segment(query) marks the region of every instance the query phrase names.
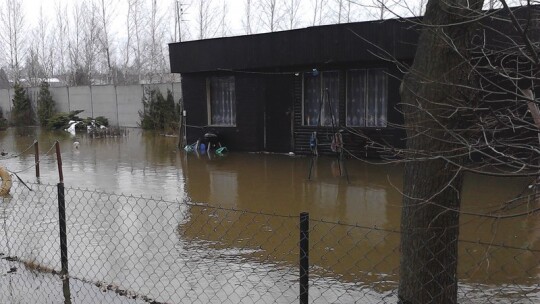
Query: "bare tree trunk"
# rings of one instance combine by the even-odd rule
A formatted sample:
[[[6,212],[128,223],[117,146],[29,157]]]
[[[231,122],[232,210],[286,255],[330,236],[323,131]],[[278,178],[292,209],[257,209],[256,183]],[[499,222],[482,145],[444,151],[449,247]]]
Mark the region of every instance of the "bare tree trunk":
[[[9,73],[12,80],[17,81],[20,79],[21,75],[20,59],[24,48],[23,46],[25,27],[24,12],[22,9],[22,0],[4,0],[3,4],[0,8],[0,20],[3,24],[0,35],[2,39],[3,44],[9,48],[9,64],[10,68]]]
[[[147,23],[147,18],[142,13],[142,4],[141,0],[129,0],[128,4],[130,9],[130,32],[129,36],[133,35],[133,43],[130,39],[130,44],[126,46],[129,50],[133,50],[134,56],[133,68],[134,68],[137,75],[137,82],[140,83],[143,78],[144,59],[143,58],[143,43],[142,38],[144,35],[142,31]]]
[[[281,18],[280,9],[279,5],[278,0],[263,0],[259,3],[260,5],[261,19],[263,23],[270,32],[274,32],[278,29],[278,25]]]
[[[69,38],[68,45],[70,64],[69,70],[71,75],[70,84],[73,85],[78,85],[82,84],[78,75],[83,69],[83,65],[82,60],[83,56],[82,52],[83,46],[83,7],[82,3],[75,3],[72,9],[72,26],[69,30],[71,34]]]
[[[244,27],[245,33],[249,35],[254,33],[253,22],[252,18],[253,16],[254,10],[253,1],[251,0],[245,0],[244,5],[244,18],[242,22]]]
[[[313,15],[312,26],[321,25],[325,22],[326,18],[326,12],[328,1],[329,0],[311,0],[312,4],[312,11]]]
[[[113,76],[111,60],[110,49],[109,33],[110,15],[110,11],[113,7],[113,4],[110,2],[105,3],[105,0],[101,0],[100,4],[101,17],[100,15],[101,27],[102,32],[100,38],[102,46],[102,50],[105,56],[105,60],[107,64],[107,82],[115,84],[115,81]]]
[[[217,14],[216,9],[213,5],[213,0],[198,0],[195,7],[197,11],[196,14],[197,37],[199,39],[203,39],[207,38],[214,37],[217,29],[217,19],[216,21]]]
[[[52,59],[50,55],[52,51],[50,49],[52,46],[49,40],[49,30],[48,22],[43,13],[43,9],[40,5],[40,11],[37,28],[35,33],[36,37],[35,41],[37,41],[38,49],[38,56],[39,62],[43,71],[42,78],[48,78],[52,76],[54,71],[53,70]]]
[[[286,0],[284,15],[286,19],[287,28],[292,29],[297,28],[300,22],[299,14],[300,10],[301,4],[300,0]]]
[[[221,37],[225,37],[228,35],[229,27],[227,19],[228,14],[228,10],[227,1],[225,0],[223,0],[222,4],[221,15],[220,30],[221,28]]]
[[[467,49],[469,34],[474,26],[466,16],[472,16],[482,8],[483,0],[451,0],[443,1],[429,0],[424,21],[428,26],[422,29],[414,61],[409,72],[404,79],[401,95],[404,104],[405,124],[407,131],[407,148],[411,153],[404,172],[404,193],[401,223],[402,236],[401,243],[399,298],[400,303],[435,303],[440,304],[457,303],[457,254],[459,230],[460,193],[463,179],[460,164],[463,159],[454,152],[458,146],[448,131],[460,127],[464,122],[450,114],[457,111],[459,105],[470,104],[473,94],[469,89],[463,88],[471,82],[470,77],[471,67],[464,60],[468,58]],[[446,161],[452,158],[452,163]]]
[[[56,29],[57,35],[55,35],[55,39],[56,49],[58,50],[57,57],[58,65],[57,70],[60,75],[66,76],[66,40],[68,36],[69,18],[67,18],[67,5],[62,6],[62,4],[58,1],[55,6],[56,10]]]

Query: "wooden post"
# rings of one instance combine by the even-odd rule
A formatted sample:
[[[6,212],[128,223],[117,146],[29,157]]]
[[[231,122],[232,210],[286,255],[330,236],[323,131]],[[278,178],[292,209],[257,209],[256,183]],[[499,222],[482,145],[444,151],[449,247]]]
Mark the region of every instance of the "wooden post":
[[[60,183],[63,183],[63,179],[62,162],[60,150],[60,146],[58,141],[57,140],[55,144],[56,150],[57,162],[58,166],[58,170]]]
[[[40,176],[40,167],[39,150],[39,145],[37,140],[34,141],[35,153],[35,165],[36,177],[39,178]]]

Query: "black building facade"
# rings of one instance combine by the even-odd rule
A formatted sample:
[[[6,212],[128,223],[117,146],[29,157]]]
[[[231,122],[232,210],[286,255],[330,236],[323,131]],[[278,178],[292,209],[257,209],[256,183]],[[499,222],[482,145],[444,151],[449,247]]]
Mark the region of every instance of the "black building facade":
[[[186,111],[187,133],[188,143],[194,142],[208,129],[218,133],[227,147],[232,150],[248,151],[293,152],[300,154],[310,154],[309,142],[312,132],[317,132],[320,152],[330,152],[330,136],[339,130],[343,130],[345,148],[359,155],[369,155],[370,151],[362,137],[353,134],[359,131],[375,140],[380,140],[398,146],[403,146],[404,131],[392,126],[402,124],[403,119],[398,109],[400,80],[403,76],[394,61],[410,62],[414,55],[418,33],[410,21],[386,20],[380,21],[322,26],[288,31],[176,43],[170,44],[171,69],[172,73],[182,73],[182,83],[184,107]]]
[[[389,146],[403,147],[405,134],[399,126],[404,122],[399,107],[400,100],[399,89],[403,73],[399,65],[412,63],[419,33],[418,19],[391,20],[321,26],[281,32],[184,42],[170,44],[171,72],[182,73],[183,100],[186,114],[188,142],[193,142],[208,130],[216,131],[230,150],[310,153],[310,139],[313,132],[317,132],[320,152],[330,152],[331,135],[342,129],[344,148],[358,156],[372,156],[375,150],[366,144],[366,137]],[[507,13],[502,11],[481,20],[478,38],[482,36],[490,48],[503,52],[522,38],[513,28]],[[532,6],[530,10],[515,9],[514,13],[524,25],[538,27],[538,6]],[[540,41],[539,32],[531,31],[532,41]]]

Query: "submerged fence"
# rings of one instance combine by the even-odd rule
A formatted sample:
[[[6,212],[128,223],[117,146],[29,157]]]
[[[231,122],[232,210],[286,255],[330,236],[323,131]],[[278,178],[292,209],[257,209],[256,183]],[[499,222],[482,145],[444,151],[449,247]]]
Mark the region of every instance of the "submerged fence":
[[[183,202],[170,202],[157,199],[70,188],[59,185],[26,184],[15,181],[10,196],[0,200],[0,302],[17,303],[305,303],[397,303],[400,232],[375,227],[329,222],[311,218],[306,214],[291,216],[258,213]],[[459,303],[540,303],[539,270],[540,251],[532,245],[526,247],[461,240],[459,258]]]

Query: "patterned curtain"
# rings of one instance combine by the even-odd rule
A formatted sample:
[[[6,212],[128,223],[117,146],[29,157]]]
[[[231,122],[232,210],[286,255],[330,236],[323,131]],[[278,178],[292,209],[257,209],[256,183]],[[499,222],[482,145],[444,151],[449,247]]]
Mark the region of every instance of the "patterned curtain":
[[[235,87],[235,81],[233,76],[229,76],[225,77],[210,77],[210,124],[220,126],[234,126],[236,122]]]

